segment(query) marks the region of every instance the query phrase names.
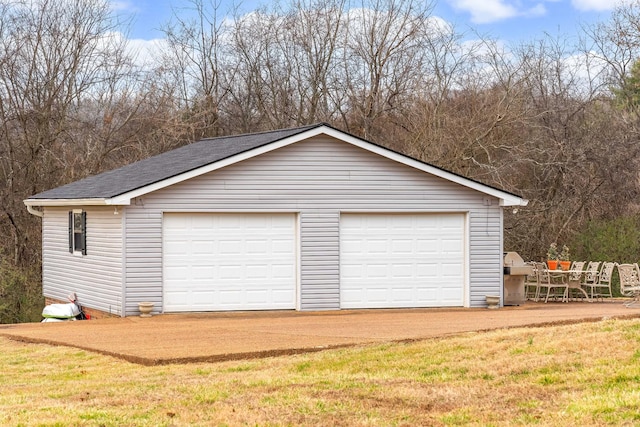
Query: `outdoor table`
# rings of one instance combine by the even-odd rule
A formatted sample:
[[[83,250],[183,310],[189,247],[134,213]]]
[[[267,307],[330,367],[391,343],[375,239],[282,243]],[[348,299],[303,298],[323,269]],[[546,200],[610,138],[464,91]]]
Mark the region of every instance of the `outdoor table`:
[[[560,278],[562,281],[562,283],[567,283],[569,290],[574,289],[578,290],[583,293],[587,301],[590,302],[592,301],[585,289],[581,288],[581,282],[579,279],[576,281],[568,280],[572,274],[576,274],[580,279],[585,272],[584,270],[549,270],[549,274],[550,274],[552,278]]]

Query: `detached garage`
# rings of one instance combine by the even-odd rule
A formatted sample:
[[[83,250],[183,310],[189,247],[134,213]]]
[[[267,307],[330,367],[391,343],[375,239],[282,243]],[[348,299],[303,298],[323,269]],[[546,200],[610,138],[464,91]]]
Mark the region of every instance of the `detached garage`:
[[[504,207],[526,205],[526,199],[443,170],[345,133],[322,123],[299,128],[208,139],[30,197],[24,202],[31,213],[42,217],[43,249],[43,293],[49,300],[64,300],[70,292],[76,292],[85,306],[108,314],[122,316],[138,314],[137,302],[154,301],[156,312],[193,312],[243,310],[318,310],[427,307],[484,307],[484,295],[502,293],[502,220]]]

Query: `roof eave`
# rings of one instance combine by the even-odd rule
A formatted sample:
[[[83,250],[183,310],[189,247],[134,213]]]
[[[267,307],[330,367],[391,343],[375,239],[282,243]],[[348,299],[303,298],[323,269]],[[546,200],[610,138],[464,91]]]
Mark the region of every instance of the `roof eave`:
[[[510,197],[502,198],[500,200],[500,205],[505,207],[518,206],[527,206],[529,201],[528,199],[524,199],[519,197],[510,195]]]
[[[126,200],[122,198],[116,201],[115,198],[88,198],[68,199],[70,198],[62,199],[32,199],[25,199],[23,202],[26,206],[37,207],[75,206],[101,206],[124,205],[130,205],[130,200]]]

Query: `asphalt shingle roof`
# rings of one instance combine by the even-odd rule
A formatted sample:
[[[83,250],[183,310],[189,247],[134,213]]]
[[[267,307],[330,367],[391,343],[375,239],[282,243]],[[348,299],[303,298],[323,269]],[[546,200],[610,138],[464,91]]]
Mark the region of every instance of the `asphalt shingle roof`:
[[[259,147],[270,144],[320,126],[325,124],[316,124],[308,126],[258,133],[229,136],[205,139],[162,154],[158,155],[112,170],[31,196],[29,199],[78,199],[111,198],[173,177]]]

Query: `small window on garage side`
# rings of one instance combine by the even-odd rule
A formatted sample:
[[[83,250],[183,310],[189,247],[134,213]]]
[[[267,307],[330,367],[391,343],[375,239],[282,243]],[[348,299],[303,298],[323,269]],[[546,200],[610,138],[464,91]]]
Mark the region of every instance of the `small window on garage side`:
[[[87,254],[86,245],[86,212],[82,210],[74,210],[69,212],[69,252],[71,253],[85,255]]]

